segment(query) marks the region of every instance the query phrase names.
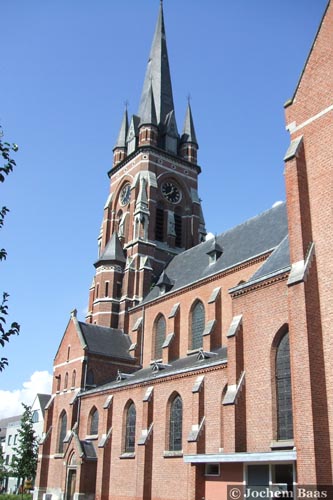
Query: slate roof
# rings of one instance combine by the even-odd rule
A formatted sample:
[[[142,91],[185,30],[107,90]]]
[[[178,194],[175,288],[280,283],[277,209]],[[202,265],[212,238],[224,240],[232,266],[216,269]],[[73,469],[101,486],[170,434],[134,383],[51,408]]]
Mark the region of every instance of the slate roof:
[[[253,275],[248,282],[256,281],[272,274],[289,268],[290,266],[289,236],[286,236],[279,245],[270,256],[258,270]]]
[[[113,388],[126,387],[134,384],[153,381],[159,379],[186,372],[193,371],[215,365],[223,364],[227,362],[227,347],[221,347],[214,352],[209,354],[211,357],[203,359],[198,359],[198,353],[194,353],[188,356],[181,358],[175,360],[166,365],[160,366],[159,371],[154,371],[152,366],[140,369],[134,373],[128,374],[126,379],[119,381],[113,381],[86,392],[83,394],[90,394],[107,390],[112,390]]]
[[[169,293],[202,279],[233,267],[241,263],[275,249],[288,234],[286,207],[285,202],[274,207],[221,234],[214,239],[206,241],[174,257],[164,270],[173,285]],[[215,262],[210,264],[208,253],[214,244],[218,244],[223,249],[223,253]],[[278,259],[287,260],[286,247],[283,247],[268,266],[280,265]],[[159,297],[159,289],[156,285],[144,299],[143,304]]]
[[[37,396],[39,400],[41,410],[44,416],[44,412],[45,408],[51,397],[51,395],[49,394],[44,394],[38,393]]]
[[[105,262],[110,262],[125,263],[126,261],[122,246],[119,239],[118,235],[115,231],[111,237],[106,246],[103,253],[95,264],[95,268],[102,262],[107,263]]]
[[[131,345],[131,341],[128,335],[124,334],[122,330],[118,329],[89,324],[83,322],[79,322],[80,329],[82,333],[84,341],[86,342],[88,351],[91,353],[100,354],[130,361],[135,359],[129,354],[128,350]]]

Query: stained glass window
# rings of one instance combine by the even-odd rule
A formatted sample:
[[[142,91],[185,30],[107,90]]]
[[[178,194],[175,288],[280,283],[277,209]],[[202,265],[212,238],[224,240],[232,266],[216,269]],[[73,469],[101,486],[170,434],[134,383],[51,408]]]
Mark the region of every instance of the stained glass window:
[[[59,423],[58,445],[58,453],[63,453],[64,449],[64,440],[66,436],[67,430],[67,415],[65,411],[63,411],[60,416]]]
[[[170,418],[169,441],[169,447],[170,451],[178,451],[182,450],[182,419],[183,409],[182,400],[179,395],[174,398],[171,404],[170,409]]]
[[[205,311],[204,306],[201,301],[197,301],[195,305],[192,310],[191,317],[191,332],[192,344],[191,349],[197,349],[203,346],[203,339],[202,335],[204,330],[205,324]]]
[[[127,409],[126,418],[125,438],[125,442],[124,451],[127,453],[133,453],[135,450],[135,437],[136,415],[136,411],[134,403],[131,403]]]
[[[154,359],[158,359],[162,358],[162,346],[165,340],[166,332],[166,323],[165,319],[163,315],[160,315],[156,321],[155,323],[154,334]]]
[[[290,356],[289,335],[287,332],[281,340],[277,348],[276,361],[276,383],[277,405],[277,415],[278,439],[280,440],[293,439],[292,399],[291,384]]]
[[[97,435],[98,433],[99,416],[98,411],[96,408],[94,408],[90,416],[90,427],[89,434],[92,435]]]

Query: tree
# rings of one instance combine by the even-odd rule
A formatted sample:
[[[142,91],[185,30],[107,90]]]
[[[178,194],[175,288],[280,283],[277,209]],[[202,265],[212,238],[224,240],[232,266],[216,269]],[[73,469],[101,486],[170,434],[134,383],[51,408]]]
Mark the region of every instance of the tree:
[[[3,485],[4,481],[7,476],[7,470],[5,464],[5,460],[3,452],[1,445],[0,446],[0,492]]]
[[[18,151],[18,145],[2,141],[3,133],[0,125],[0,151],[1,155],[0,174],[0,182],[4,182],[6,177],[13,169],[16,164],[14,160],[11,157],[11,153]],[[20,327],[17,322],[13,322],[8,330],[6,328],[6,317],[8,314],[8,305],[7,305],[9,294],[3,291],[2,299],[0,306],[0,345],[2,349],[9,340],[11,336],[19,334]],[[0,229],[3,225],[5,216],[9,210],[7,207],[3,206],[0,210]],[[8,364],[8,359],[4,357],[0,357],[0,373]],[[5,249],[1,247],[0,252],[0,261],[6,259],[7,253]]]
[[[34,480],[36,474],[38,454],[38,440],[33,427],[31,407],[22,403],[24,410],[21,420],[21,426],[18,432],[18,446],[14,448],[14,453],[11,466],[11,473],[19,479],[19,483],[23,490],[25,480]]]

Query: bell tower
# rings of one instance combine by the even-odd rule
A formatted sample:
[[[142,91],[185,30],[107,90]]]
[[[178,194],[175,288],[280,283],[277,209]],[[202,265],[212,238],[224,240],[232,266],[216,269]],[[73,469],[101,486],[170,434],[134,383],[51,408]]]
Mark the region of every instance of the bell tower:
[[[95,264],[96,272],[90,291],[89,310],[86,321],[100,325],[127,328],[127,310],[136,305],[143,299],[173,256],[202,242],[206,234],[205,227],[198,190],[198,176],[201,170],[197,163],[198,147],[190,103],[187,108],[182,135],[179,134],[176,120],[165,32],[163,7],[161,3],[143,85],[138,114],[128,118],[127,108],[123,116],[117,141],[113,150],[113,166],[108,173],[110,180],[110,193],[104,207],[104,215],[99,240],[99,257]]]

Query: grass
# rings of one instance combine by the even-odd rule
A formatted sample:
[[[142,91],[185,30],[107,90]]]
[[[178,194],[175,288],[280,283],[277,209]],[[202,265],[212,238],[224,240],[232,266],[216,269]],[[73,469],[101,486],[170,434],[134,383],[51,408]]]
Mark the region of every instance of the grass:
[[[16,494],[0,494],[0,500],[21,500],[19,499],[28,500],[32,500],[32,495],[30,494],[24,494],[23,496],[20,494],[14,495]]]

